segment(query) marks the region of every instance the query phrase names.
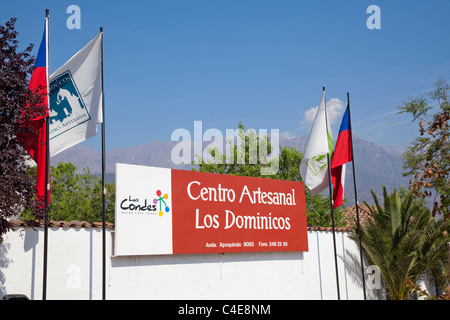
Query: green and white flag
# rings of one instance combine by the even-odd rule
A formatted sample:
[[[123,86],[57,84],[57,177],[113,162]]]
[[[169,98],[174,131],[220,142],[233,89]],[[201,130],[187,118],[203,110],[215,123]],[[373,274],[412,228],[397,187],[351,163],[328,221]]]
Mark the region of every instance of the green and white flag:
[[[49,78],[50,96],[50,124],[49,128],[50,156],[53,156],[97,134],[97,125],[103,121],[101,102],[102,104],[101,84],[101,40],[102,34],[100,33]]]
[[[327,120],[327,115],[325,97],[325,89],[314,119],[306,144],[300,168],[300,172],[304,182],[311,192],[312,197],[324,189],[329,186],[327,155],[329,153],[331,158],[333,146],[332,136],[330,126]]]

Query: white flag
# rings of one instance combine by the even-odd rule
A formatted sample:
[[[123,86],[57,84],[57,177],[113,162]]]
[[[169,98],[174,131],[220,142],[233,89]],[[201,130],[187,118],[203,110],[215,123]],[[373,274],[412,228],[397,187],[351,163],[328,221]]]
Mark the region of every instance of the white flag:
[[[330,127],[327,119],[325,97],[325,89],[319,106],[306,143],[305,149],[300,167],[300,172],[306,186],[308,186],[311,192],[312,197],[324,189],[329,186],[327,155],[329,152],[331,160],[331,156],[333,145]]]
[[[53,156],[93,136],[97,133],[97,124],[102,122],[103,117],[102,113],[101,74],[101,59],[102,33],[100,33],[51,76],[49,81],[50,91],[50,124],[49,128],[50,156]]]

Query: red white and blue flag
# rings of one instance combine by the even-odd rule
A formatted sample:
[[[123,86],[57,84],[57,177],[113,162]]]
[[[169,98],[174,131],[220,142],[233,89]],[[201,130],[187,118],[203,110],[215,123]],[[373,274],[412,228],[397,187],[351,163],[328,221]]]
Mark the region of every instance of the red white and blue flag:
[[[46,21],[42,40],[38,52],[35,64],[35,68],[31,76],[29,84],[29,88],[36,93],[42,95],[42,103],[45,107],[45,114],[35,117],[28,125],[38,132],[37,137],[31,141],[25,141],[24,146],[25,150],[29,153],[37,165],[36,190],[36,195],[38,200],[43,200],[45,197],[45,175],[47,139],[46,117],[48,117],[48,88],[47,47],[48,40],[47,35],[47,21]]]
[[[47,48],[46,41],[47,37],[46,33],[46,29],[44,26],[44,31],[42,40],[39,48],[37,57],[35,63],[35,68],[31,76],[29,84],[29,88],[33,90],[38,90],[44,94],[45,96],[43,103],[48,105],[47,96]],[[44,118],[44,116],[40,118]]]
[[[333,207],[336,208],[343,204],[344,187],[345,175],[345,164],[352,161],[352,147],[350,126],[349,111],[348,105],[347,107],[342,120],[338,136],[330,167],[331,171],[331,177],[332,183],[334,187],[333,194]]]

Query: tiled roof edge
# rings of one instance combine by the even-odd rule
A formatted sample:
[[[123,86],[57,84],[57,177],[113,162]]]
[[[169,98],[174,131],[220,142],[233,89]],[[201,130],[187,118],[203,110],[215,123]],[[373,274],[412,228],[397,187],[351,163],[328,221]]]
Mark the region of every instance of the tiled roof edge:
[[[333,230],[332,227],[324,227],[308,226],[307,229],[309,231],[331,231]],[[335,231],[338,232],[351,232],[353,229],[349,227],[335,227]]]
[[[92,222],[72,220],[73,221],[64,221],[50,220],[48,226],[53,228],[57,227],[64,228],[102,228],[102,222]],[[24,221],[13,219],[8,221],[12,227],[38,227],[36,228],[44,227],[44,220]],[[326,227],[308,226],[307,229],[309,231],[332,231],[332,227]],[[336,227],[334,231],[341,232],[351,232],[353,228],[345,227]],[[114,229],[114,223],[106,222],[106,229]]]
[[[102,228],[102,222],[92,222],[72,220],[73,221],[65,221],[49,220],[48,227],[75,228]],[[44,227],[44,220],[27,221],[23,221],[14,219],[8,221],[12,227],[34,227],[38,228],[40,227]],[[115,228],[113,223],[106,222],[106,228],[111,229]]]

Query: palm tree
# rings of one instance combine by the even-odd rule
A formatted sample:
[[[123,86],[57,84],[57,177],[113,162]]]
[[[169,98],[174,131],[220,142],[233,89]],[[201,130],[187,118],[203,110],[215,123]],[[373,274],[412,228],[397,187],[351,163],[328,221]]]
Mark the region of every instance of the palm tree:
[[[442,269],[447,260],[445,244],[448,239],[448,234],[444,233],[442,228],[448,229],[448,224],[441,226],[437,224],[431,214],[429,209],[417,200],[411,192],[401,199],[399,191],[395,190],[389,195],[383,186],[383,208],[380,204],[375,193],[371,191],[376,206],[365,205],[370,209],[371,217],[361,228],[363,249],[370,263],[377,265],[384,281],[389,299],[400,300],[406,299],[412,288],[407,285],[408,280],[414,282],[428,269],[434,276],[444,273]],[[358,236],[355,229],[350,237],[358,243]]]

